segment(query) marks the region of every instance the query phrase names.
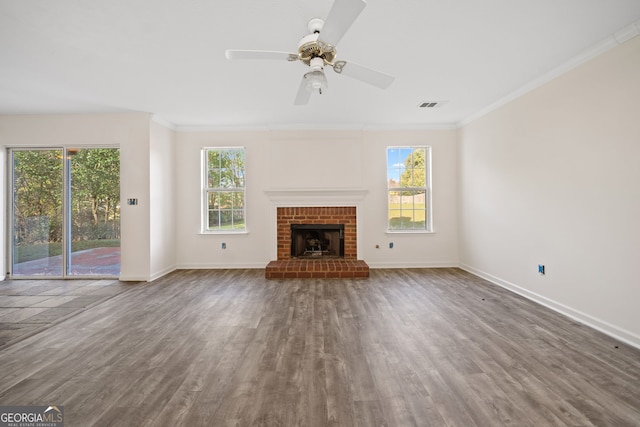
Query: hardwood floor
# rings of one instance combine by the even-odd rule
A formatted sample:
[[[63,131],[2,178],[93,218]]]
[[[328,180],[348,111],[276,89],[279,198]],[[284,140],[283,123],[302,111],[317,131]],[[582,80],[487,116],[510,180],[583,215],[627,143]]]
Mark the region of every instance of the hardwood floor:
[[[190,270],[176,272],[154,282],[138,284],[0,351],[0,405],[64,405],[65,426],[331,426],[640,426],[640,351],[457,269],[414,269],[410,270],[371,270],[369,279],[264,279],[264,270]]]
[[[77,313],[100,303],[132,286],[129,282],[120,282],[116,280],[14,280],[0,281],[0,349],[36,333]]]

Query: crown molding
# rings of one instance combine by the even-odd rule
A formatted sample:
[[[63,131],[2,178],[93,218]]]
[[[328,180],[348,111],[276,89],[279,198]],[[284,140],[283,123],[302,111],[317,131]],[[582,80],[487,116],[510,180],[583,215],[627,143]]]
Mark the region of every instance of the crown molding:
[[[156,114],[155,114],[151,116],[151,121],[159,125],[169,129],[173,131],[177,131],[179,127],[175,124],[163,118]]]
[[[535,89],[568,72],[596,57],[632,39],[640,34],[640,21],[627,26],[583,52],[530,82],[522,86],[506,96],[472,114],[458,123],[456,127],[461,128],[487,114],[501,107]]]

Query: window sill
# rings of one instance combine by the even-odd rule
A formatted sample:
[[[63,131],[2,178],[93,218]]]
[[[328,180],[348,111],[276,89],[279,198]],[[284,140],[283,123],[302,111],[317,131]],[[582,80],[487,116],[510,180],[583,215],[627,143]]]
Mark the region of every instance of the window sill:
[[[387,230],[386,229],[385,234],[435,234],[435,231],[425,230]]]
[[[202,235],[245,235],[249,234],[249,230],[240,230],[236,231],[228,230],[225,230],[221,231],[201,231],[197,234]]]

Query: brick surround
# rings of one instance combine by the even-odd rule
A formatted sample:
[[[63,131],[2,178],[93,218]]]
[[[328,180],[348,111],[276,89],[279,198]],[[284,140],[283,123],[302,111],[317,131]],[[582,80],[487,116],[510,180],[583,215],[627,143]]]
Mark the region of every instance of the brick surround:
[[[344,224],[344,259],[350,259],[355,260],[357,256],[356,225],[356,207],[279,207],[277,210],[276,220],[277,224],[277,260],[286,260],[291,258],[291,224]]]
[[[266,278],[323,277],[369,277],[369,268],[365,262],[357,260],[356,206],[329,206],[327,207],[278,207],[276,215],[277,233],[277,261],[270,262],[266,269]],[[344,224],[344,259],[320,260],[300,260],[291,258],[291,224]]]

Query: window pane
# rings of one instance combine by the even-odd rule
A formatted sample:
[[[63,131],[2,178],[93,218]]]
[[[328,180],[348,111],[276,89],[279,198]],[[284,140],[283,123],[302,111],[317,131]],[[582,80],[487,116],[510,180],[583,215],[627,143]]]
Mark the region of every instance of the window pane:
[[[426,220],[426,206],[425,202],[426,198],[426,192],[422,191],[408,191],[403,193],[402,200],[403,217],[409,218],[408,221],[403,222],[403,228],[414,229],[418,229],[425,228]]]
[[[236,209],[244,209],[244,193],[240,192],[234,192],[232,197],[233,203],[233,207]]]
[[[403,229],[412,229],[413,220],[412,217],[406,215],[410,215],[405,212],[405,216],[404,215],[401,219],[401,224],[400,228]]]
[[[245,225],[244,216],[244,211],[242,210],[234,210],[233,213],[233,228],[236,229],[244,229]]]
[[[402,214],[401,205],[401,192],[397,191],[389,191],[389,198],[388,202],[389,210],[389,229],[401,229],[401,218]]]
[[[390,209],[389,212],[389,229],[401,229],[401,218],[402,211],[400,210],[394,209]]]
[[[233,174],[232,169],[226,168],[224,168],[220,170],[220,182],[219,187],[222,188],[233,188],[234,186]]]
[[[411,164],[411,155],[414,149],[410,148],[400,148],[399,151],[399,163],[402,163],[406,168],[407,164]]]
[[[223,229],[229,229],[231,228],[232,218],[232,211],[230,210],[221,210],[220,213],[220,228]]]
[[[218,151],[214,150],[209,150],[208,153],[208,164],[209,168],[220,168],[220,163],[221,165],[220,158],[220,154]]]
[[[390,188],[395,188],[400,186],[400,182],[401,172],[399,168],[391,168],[393,169],[389,169],[387,174],[388,186]]]
[[[425,148],[414,148],[413,151],[413,157],[414,155],[413,163],[422,167],[425,167],[426,152]]]
[[[219,227],[220,223],[219,214],[218,216],[219,211],[217,210],[209,210],[209,226],[208,224],[209,229],[216,229]]]
[[[210,192],[208,195],[208,205],[209,209],[218,209],[219,207],[219,200],[218,193],[214,192]]]
[[[208,172],[208,182],[207,184],[208,188],[218,188],[220,185],[220,169],[216,168],[214,169],[210,169]]]
[[[426,173],[425,169],[421,167],[422,168],[417,168],[413,169],[413,178],[412,187],[425,187],[426,181]]]
[[[231,193],[227,192],[220,192],[218,193],[219,197],[219,205],[220,209],[228,209],[232,208],[232,202]]]
[[[232,172],[232,176],[233,182],[234,183],[233,187],[237,188],[241,188],[244,187],[244,170],[236,166],[234,166],[234,167],[231,172]]]

